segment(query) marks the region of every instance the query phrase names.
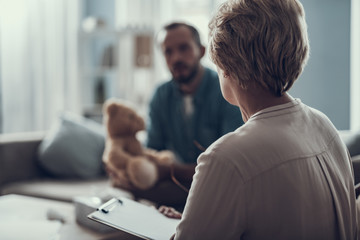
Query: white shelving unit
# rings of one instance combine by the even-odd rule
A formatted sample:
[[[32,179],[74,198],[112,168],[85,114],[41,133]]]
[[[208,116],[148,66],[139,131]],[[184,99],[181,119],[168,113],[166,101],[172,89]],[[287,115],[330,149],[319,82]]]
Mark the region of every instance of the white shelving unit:
[[[127,100],[133,102],[138,108],[137,110],[144,115],[146,114],[148,102],[151,92],[154,82],[153,30],[149,28],[131,27],[121,28],[123,29],[112,30],[101,28],[90,31],[79,30],[79,76],[82,93],[81,97],[83,114],[100,122],[102,117],[101,111],[103,101],[113,97]]]

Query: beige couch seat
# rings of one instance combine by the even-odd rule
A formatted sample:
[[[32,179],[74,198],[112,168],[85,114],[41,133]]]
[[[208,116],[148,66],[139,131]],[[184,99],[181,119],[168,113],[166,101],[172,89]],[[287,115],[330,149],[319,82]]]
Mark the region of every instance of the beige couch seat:
[[[1,189],[1,195],[12,194],[16,194],[36,197],[49,199],[68,202],[72,202],[74,197],[81,196],[95,196],[99,197],[104,200],[110,199],[112,197],[116,196],[120,196],[129,198],[134,199],[132,194],[126,191],[120,189],[114,188],[110,185],[108,180],[105,178],[103,179],[98,179],[83,181],[85,180],[60,180],[46,179],[23,181],[18,181],[13,183],[7,184]]]

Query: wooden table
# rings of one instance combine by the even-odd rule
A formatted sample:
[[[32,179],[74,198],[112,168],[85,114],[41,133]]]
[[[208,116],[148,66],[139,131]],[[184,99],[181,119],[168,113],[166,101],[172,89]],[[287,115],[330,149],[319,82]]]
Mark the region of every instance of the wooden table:
[[[75,210],[73,204],[64,202],[11,194],[12,195],[5,195],[0,197],[0,239],[10,239],[14,240],[31,239],[37,239],[72,240],[70,239],[79,240],[110,240],[115,239],[132,240],[136,240],[140,239],[123,232],[114,230],[112,233],[99,233],[84,227],[78,224],[75,219]],[[61,214],[65,220],[64,224],[56,220],[49,220],[47,214],[50,209]]]

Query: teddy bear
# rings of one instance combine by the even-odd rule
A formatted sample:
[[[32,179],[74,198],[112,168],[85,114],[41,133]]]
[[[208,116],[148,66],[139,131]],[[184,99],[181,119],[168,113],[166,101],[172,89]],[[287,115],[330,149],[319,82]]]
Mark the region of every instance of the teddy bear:
[[[107,132],[105,148],[103,155],[103,160],[105,167],[113,186],[131,190],[133,188],[144,190],[151,188],[159,181],[158,165],[171,165],[175,160],[174,154],[170,151],[166,150],[162,151],[158,151],[144,147],[142,145],[135,135],[145,129],[145,123],[143,118],[137,114],[133,107],[130,103],[123,100],[115,99],[110,99],[105,102],[103,107],[104,121]]]

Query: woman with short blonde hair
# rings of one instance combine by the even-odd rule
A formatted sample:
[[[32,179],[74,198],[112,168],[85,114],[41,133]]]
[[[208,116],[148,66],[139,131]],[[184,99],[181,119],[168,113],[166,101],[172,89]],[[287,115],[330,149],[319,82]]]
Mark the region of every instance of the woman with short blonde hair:
[[[275,95],[280,96],[290,89],[294,82],[300,75],[307,61],[309,53],[309,43],[306,29],[305,14],[302,5],[296,1],[228,1],[226,4],[222,5],[217,14],[209,24],[210,33],[209,47],[211,60],[219,67],[234,76],[238,77],[238,82],[242,87],[246,87],[250,84],[255,83],[271,91]]]
[[[245,124],[233,132],[226,134],[215,142],[198,158],[196,170],[183,214],[166,209],[162,209],[166,216],[181,217],[174,239],[260,239],[293,240],[300,239],[353,240],[357,239],[357,218],[353,174],[350,156],[336,129],[328,118],[322,113],[304,104],[287,93],[304,68],[309,52],[304,10],[300,2],[296,0],[229,0],[222,5],[210,23],[210,55],[217,67],[222,94],[228,102],[239,107]]]

